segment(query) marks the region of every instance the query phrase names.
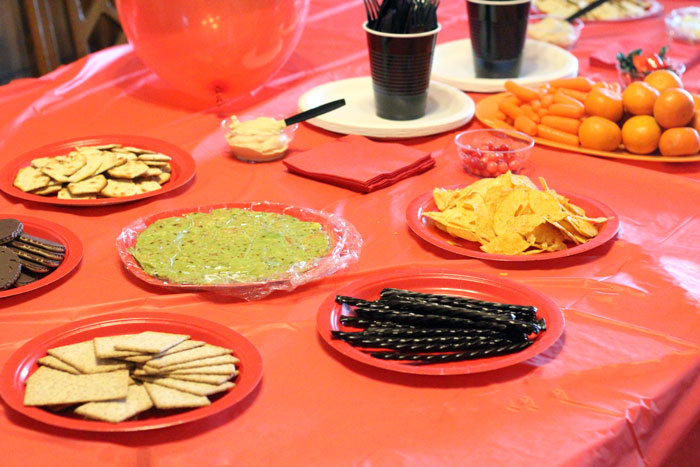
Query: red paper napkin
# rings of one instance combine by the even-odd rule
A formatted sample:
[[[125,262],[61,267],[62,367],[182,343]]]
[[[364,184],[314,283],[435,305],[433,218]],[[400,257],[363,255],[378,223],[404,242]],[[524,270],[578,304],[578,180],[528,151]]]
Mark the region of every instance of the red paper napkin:
[[[427,171],[435,165],[435,161],[431,154],[398,143],[378,142],[356,135],[349,135],[319,146],[288,158],[283,161],[290,172],[316,180],[364,193],[374,191],[391,185],[403,179]]]

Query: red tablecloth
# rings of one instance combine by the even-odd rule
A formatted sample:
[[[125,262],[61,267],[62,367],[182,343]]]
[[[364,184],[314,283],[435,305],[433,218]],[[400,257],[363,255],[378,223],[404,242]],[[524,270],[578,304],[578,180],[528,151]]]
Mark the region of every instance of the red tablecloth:
[[[194,182],[166,196],[110,207],[70,209],[0,197],[0,214],[40,216],[68,227],[80,237],[86,250],[77,271],[50,287],[0,301],[0,364],[30,338],[70,321],[116,311],[165,311],[204,317],[239,331],[255,344],[264,357],[264,379],[251,397],[231,410],[199,422],[161,430],[106,435],[66,431],[42,425],[0,405],[0,447],[4,465],[347,465],[351,464],[582,465],[657,465],[670,456],[674,464],[696,465],[700,414],[700,180],[700,164],[629,163],[536,146],[524,173],[532,177],[543,176],[555,188],[599,199],[614,209],[623,225],[616,240],[579,256],[548,262],[489,262],[463,258],[428,245],[410,232],[404,218],[409,201],[435,187],[475,181],[463,171],[451,141],[456,132],[404,141],[409,145],[432,153],[438,163],[432,170],[366,196],[287,173],[282,162],[252,165],[231,158],[219,129],[220,111],[190,108],[145,68],[127,44],[98,52],[41,78],[14,82],[0,89],[0,164],[44,143],[95,134],[137,134],[161,138],[192,152],[198,164]],[[513,279],[551,297],[564,311],[567,328],[555,346],[524,363],[488,373],[445,377],[415,377],[371,368],[337,355],[316,334],[315,316],[322,301],[344,284],[390,265],[451,266]],[[336,213],[353,223],[365,239],[359,263],[346,271],[288,293],[276,293],[261,301],[245,302],[202,293],[172,293],[144,284],[121,267],[114,242],[122,227],[143,215],[187,206],[262,200],[285,203]],[[368,74],[365,39],[359,28],[365,14],[360,1],[313,0],[302,40],[286,66],[256,96],[232,105],[227,111],[293,114],[301,93],[329,80]],[[575,50],[583,74],[614,80],[616,71],[588,66],[589,54],[617,43],[653,49],[667,43],[662,16],[632,22],[587,24]],[[467,25],[463,1],[442,1],[439,14],[443,27],[438,43],[465,37]],[[291,147],[291,154],[340,137],[303,123]],[[673,42],[670,55],[689,61],[699,49]],[[686,86],[696,92],[700,66],[686,71]],[[666,12],[693,2],[665,1]],[[459,129],[481,127],[476,120]]]

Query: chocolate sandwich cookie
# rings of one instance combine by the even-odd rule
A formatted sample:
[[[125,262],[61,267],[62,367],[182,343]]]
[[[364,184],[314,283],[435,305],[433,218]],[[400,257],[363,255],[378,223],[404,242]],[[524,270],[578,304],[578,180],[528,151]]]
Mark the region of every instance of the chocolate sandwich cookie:
[[[0,289],[8,289],[14,284],[19,277],[21,272],[21,266],[20,261],[16,254],[9,249],[3,246],[0,246]]]
[[[0,219],[0,245],[8,243],[21,235],[23,231],[23,224],[16,219],[10,218],[6,218],[4,219]]]
[[[15,288],[27,285],[39,279],[39,276],[35,274],[30,272],[31,271],[22,270],[18,278],[13,285]]]
[[[48,267],[34,262],[24,258],[19,257],[15,254],[22,266],[22,268],[38,274],[45,274],[51,271]],[[14,251],[7,249],[12,253],[14,254]]]
[[[49,251],[60,253],[65,253],[65,246],[59,243],[48,240],[41,238],[29,235],[26,233],[21,233],[18,239],[25,243],[42,248]]]
[[[21,239],[15,239],[6,246],[12,247],[26,251],[33,254],[47,258],[51,260],[57,261],[61,262],[64,258],[64,254],[62,253],[53,252],[37,246],[23,242]]]
[[[61,261],[52,260],[29,252],[15,247],[7,245],[6,247],[14,252],[20,259],[24,259],[32,261],[39,264],[50,268],[54,268],[58,267],[61,263]]]

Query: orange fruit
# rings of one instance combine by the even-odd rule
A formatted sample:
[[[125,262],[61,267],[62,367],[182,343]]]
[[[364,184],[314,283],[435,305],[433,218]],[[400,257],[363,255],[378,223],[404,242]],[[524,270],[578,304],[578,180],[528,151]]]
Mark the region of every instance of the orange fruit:
[[[700,110],[700,96],[697,94],[693,93],[692,96],[692,97],[694,101],[695,110]]]
[[[659,95],[659,91],[645,82],[638,81],[632,83],[623,91],[622,96],[623,106],[626,111],[635,115],[652,115],[654,104]]]
[[[654,104],[653,111],[653,116],[662,127],[667,128],[678,127],[687,125],[694,116],[694,102],[690,93],[684,89],[678,88],[670,88],[661,92]]]
[[[622,141],[624,146],[627,151],[638,154],[648,154],[656,150],[662,131],[659,125],[652,116],[642,115],[630,117],[624,124],[622,128]]]
[[[601,88],[596,88],[588,92],[584,101],[584,106],[586,113],[590,116],[599,116],[615,122],[619,121],[623,114],[623,107],[622,96],[613,90]]]
[[[689,125],[689,126],[693,128],[700,133],[700,110],[696,110],[694,114],[694,116]]]
[[[645,82],[655,88],[660,92],[670,88],[683,88],[682,82],[678,75],[672,71],[664,69],[656,70],[647,75],[644,79]]]
[[[622,140],[621,131],[618,125],[613,121],[597,116],[585,118],[579,127],[578,134],[580,143],[582,147],[606,151],[612,151],[618,148]]]
[[[697,154],[700,150],[700,136],[694,128],[686,127],[671,128],[664,131],[661,136],[659,142],[659,150],[663,156],[687,156]]]

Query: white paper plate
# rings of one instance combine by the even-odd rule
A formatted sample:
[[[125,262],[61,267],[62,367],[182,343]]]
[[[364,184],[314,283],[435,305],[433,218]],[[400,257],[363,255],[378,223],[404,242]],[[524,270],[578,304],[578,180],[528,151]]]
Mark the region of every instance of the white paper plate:
[[[298,104],[301,112],[327,102],[342,98],[346,99],[346,105],[333,111],[310,120],[309,123],[326,130],[344,134],[354,134],[378,138],[409,138],[437,134],[457,128],[467,123],[474,117],[475,105],[471,98],[459,90],[451,86],[431,81],[428,94],[426,114],[419,119],[404,121],[395,121],[378,117],[375,112],[374,100],[371,77],[367,76],[331,82],[313,88],[300,97]]]
[[[476,78],[473,63],[471,43],[471,39],[464,39],[441,44],[436,47],[433,64],[431,79],[445,83],[465,91],[492,93],[504,91],[505,79]],[[571,53],[557,46],[544,42],[530,39],[526,39],[520,77],[512,79],[523,86],[535,86],[551,80],[576,76],[578,72],[578,59]]]

